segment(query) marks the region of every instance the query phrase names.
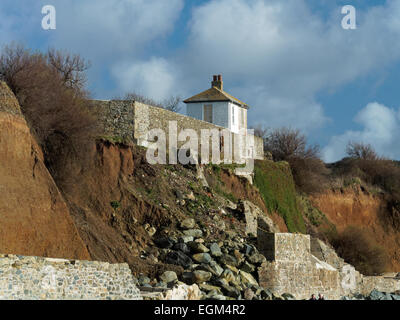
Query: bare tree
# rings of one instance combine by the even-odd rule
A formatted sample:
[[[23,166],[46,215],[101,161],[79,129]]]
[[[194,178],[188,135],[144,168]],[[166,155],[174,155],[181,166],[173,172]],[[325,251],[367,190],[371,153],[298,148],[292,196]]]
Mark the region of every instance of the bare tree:
[[[287,160],[294,157],[305,159],[310,158],[319,158],[320,149],[318,145],[307,146],[307,140],[305,136],[298,129],[283,128],[272,130],[266,137],[265,142],[266,149],[272,153],[274,160],[279,161],[283,160]]]
[[[182,100],[181,97],[177,96],[171,96],[170,98],[166,99],[162,102],[164,109],[174,112],[179,112],[181,109],[180,104]]]
[[[379,158],[378,154],[376,152],[372,146],[373,145],[350,141],[346,147],[346,151],[347,155],[351,158],[365,160],[378,160]]]
[[[139,94],[135,92],[131,92],[126,94],[124,99],[126,100],[130,100],[139,102],[156,107],[165,109],[174,112],[179,112],[180,110],[181,97],[177,96],[171,96],[171,97],[161,101],[156,101],[155,99]]]
[[[53,49],[48,49],[47,56],[50,67],[51,66],[60,74],[65,85],[69,87],[74,89],[83,90],[86,85],[87,79],[86,72],[90,66],[90,62],[85,61],[80,55],[64,52]]]
[[[26,49],[19,45],[12,45],[4,48],[0,57],[0,76],[9,86],[16,96],[21,106],[22,111],[29,125],[42,147],[48,164],[57,162],[63,152],[72,152],[84,154],[86,152],[79,152],[86,149],[85,144],[90,142],[97,132],[97,121],[85,106],[87,96],[87,92],[82,88],[83,82],[76,86],[77,82],[70,82],[78,79],[75,75],[70,77],[65,73],[72,68],[58,69],[51,63],[48,55]],[[69,65],[71,60],[58,53],[58,61],[63,61],[62,66]],[[84,61],[80,58],[76,58],[74,64],[78,61]],[[84,79],[80,74],[79,79]]]

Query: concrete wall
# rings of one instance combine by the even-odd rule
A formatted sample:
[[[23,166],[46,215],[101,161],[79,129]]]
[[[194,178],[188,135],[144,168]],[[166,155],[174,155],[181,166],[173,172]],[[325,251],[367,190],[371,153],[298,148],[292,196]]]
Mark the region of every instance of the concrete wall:
[[[130,270],[127,264],[112,264],[100,262],[82,261],[75,261],[34,257],[27,257],[11,255],[0,255],[0,299],[15,300],[37,300],[41,299],[52,300],[142,300],[139,291],[136,287]]]
[[[336,255],[334,250],[319,240],[310,241],[310,235],[288,234],[258,232],[258,245],[260,252],[264,254],[268,260],[259,268],[259,279],[260,285],[267,288],[280,295],[287,293],[293,294],[298,299],[309,299],[312,294],[322,293],[329,299],[339,299],[344,296],[359,293],[366,295],[375,290],[392,293],[400,289],[400,280],[381,276],[373,277],[367,277],[362,275]]]

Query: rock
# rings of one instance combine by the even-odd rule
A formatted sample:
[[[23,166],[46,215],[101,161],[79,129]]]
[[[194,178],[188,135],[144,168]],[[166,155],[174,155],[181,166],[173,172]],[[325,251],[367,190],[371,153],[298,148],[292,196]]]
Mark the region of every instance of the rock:
[[[184,243],[188,243],[194,241],[194,238],[190,236],[182,236],[180,239],[180,241]]]
[[[169,253],[168,252],[166,259],[166,263],[170,264],[177,265],[181,266],[186,269],[187,268],[193,263],[192,259],[183,253],[179,251],[174,251]]]
[[[250,256],[253,252],[255,250],[253,246],[246,244],[244,244],[243,249],[243,251],[246,256]]]
[[[236,237],[237,233],[235,231],[229,230],[225,232],[225,236],[226,235],[228,239],[234,239],[232,238]]]
[[[145,230],[151,238],[152,237],[156,234],[157,231],[156,228],[152,227],[148,224],[147,223],[144,227]]]
[[[188,218],[184,220],[183,220],[180,225],[181,228],[185,230],[194,229],[196,225],[196,223],[194,219],[192,218]]]
[[[377,290],[373,290],[370,294],[369,296],[369,300],[385,300],[386,296],[386,294],[378,291]]]
[[[246,261],[241,265],[240,269],[248,273],[252,273],[256,270],[255,266]]]
[[[190,192],[190,193],[186,195],[186,197],[187,199],[192,201],[196,201],[196,198],[193,192]]]
[[[199,268],[203,270],[211,272],[214,275],[218,277],[220,277],[224,270],[221,266],[220,266],[214,261],[212,261],[208,264],[202,264]]]
[[[241,291],[236,288],[232,286],[226,285],[222,287],[222,288],[226,296],[231,297],[237,299],[241,298]]]
[[[184,196],[182,192],[178,190],[176,190],[175,193],[178,200],[184,200]]]
[[[240,271],[240,277],[242,281],[245,285],[249,285],[257,287],[258,285],[257,281],[256,281],[252,275],[246,272],[242,271]]]
[[[247,300],[252,300],[254,299],[256,295],[255,294],[251,289],[247,288],[244,293],[244,299]]]
[[[201,263],[209,264],[212,260],[211,256],[207,253],[200,253],[192,256],[195,261]]]
[[[240,250],[235,249],[233,252],[234,257],[235,257],[239,264],[242,262],[243,262],[244,258],[242,254],[238,251]]]
[[[219,301],[223,301],[227,300],[226,297],[221,294],[217,294],[214,292],[210,292],[205,298],[205,300],[212,300]]]
[[[200,283],[206,282],[210,280],[212,276],[213,275],[209,272],[204,271],[200,270],[197,270],[193,272],[193,280],[194,282],[199,284]]]
[[[206,253],[210,251],[204,244],[196,242],[192,242],[188,243],[188,244],[190,248],[191,248],[192,252],[197,253]]]
[[[222,264],[234,266],[238,266],[238,261],[232,256],[228,254],[225,254],[219,258],[219,262]]]
[[[142,275],[138,278],[139,285],[142,286],[147,285],[145,284],[150,284],[151,280],[151,279],[146,276]]]
[[[265,289],[261,291],[261,298],[264,300],[272,300],[273,298],[273,294],[269,289]]]
[[[270,218],[257,206],[251,202],[246,200],[241,200],[238,205],[238,209],[243,216],[246,223],[246,235],[253,237],[257,237],[258,232],[259,228],[260,228],[266,232],[271,233],[276,233],[280,232],[279,228],[275,225],[271,218]]]
[[[167,237],[162,237],[155,240],[154,239],[155,244],[160,248],[167,249],[169,249],[173,247],[175,243],[171,238]]]
[[[203,236],[203,232],[201,230],[197,229],[191,229],[189,230],[184,230],[183,232],[185,236],[187,236],[195,238],[201,238]]]
[[[154,286],[157,288],[167,288],[167,284],[163,282],[159,282]]]
[[[176,273],[172,271],[166,271],[160,276],[160,280],[165,283],[169,284],[169,283],[177,281],[178,278]]]
[[[189,246],[187,244],[183,243],[178,243],[174,245],[173,249],[179,251],[183,252],[185,254],[189,254],[190,252]]]
[[[228,283],[233,282],[237,279],[236,278],[232,271],[228,269],[225,269],[221,276],[222,278],[223,279],[227,281]]]
[[[164,300],[171,300],[175,301],[180,300],[178,301],[187,300],[192,300],[197,301],[201,299],[201,292],[199,288],[196,284],[189,286],[185,284],[179,284],[171,290],[167,291],[165,295]]]
[[[266,259],[263,255],[262,255],[259,253],[255,253],[248,258],[248,259],[251,263],[256,265],[260,265],[267,260]]]
[[[220,246],[216,243],[212,243],[210,246],[210,252],[213,257],[220,257],[222,256],[222,252]]]
[[[400,295],[392,294],[391,295],[392,300],[400,300]]]
[[[284,293],[282,296],[283,299],[284,297],[284,300],[296,300],[294,296],[293,295],[288,293]]]
[[[221,288],[216,286],[214,286],[204,283],[203,283],[199,285],[199,288],[204,291],[208,293],[213,291],[217,294],[222,294]]]

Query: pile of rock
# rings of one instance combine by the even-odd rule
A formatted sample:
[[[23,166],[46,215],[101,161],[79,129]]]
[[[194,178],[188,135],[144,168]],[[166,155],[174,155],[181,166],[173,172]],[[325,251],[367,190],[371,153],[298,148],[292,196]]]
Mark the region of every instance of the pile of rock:
[[[356,294],[350,297],[343,297],[342,300],[400,300],[400,292],[388,293],[382,292],[375,290],[373,290],[369,295],[365,296],[364,296],[360,294]]]
[[[177,285],[185,284],[190,286],[196,284],[200,290],[202,299],[223,300],[235,300],[239,299],[254,300],[294,299],[290,294],[283,297],[277,297],[268,290],[260,287],[257,280],[257,269],[266,260],[264,256],[260,254],[254,245],[246,243],[239,234],[232,231],[227,231],[225,240],[217,242],[208,241],[203,238],[203,231],[196,228],[196,223],[194,219],[187,219],[181,222],[182,235],[178,237],[162,237],[155,239],[155,243],[158,247],[160,252],[159,259],[165,263],[182,267],[185,271],[178,276],[175,271],[166,271],[159,277],[159,281],[154,287],[167,287],[171,288]],[[140,279],[138,280],[149,287],[150,278]]]

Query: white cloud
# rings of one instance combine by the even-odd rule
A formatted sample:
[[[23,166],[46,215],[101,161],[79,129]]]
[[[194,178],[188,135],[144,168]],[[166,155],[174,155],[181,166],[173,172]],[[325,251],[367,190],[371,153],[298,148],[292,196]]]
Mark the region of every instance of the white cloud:
[[[400,142],[398,138],[400,131],[400,109],[396,111],[384,105],[375,102],[369,104],[357,114],[354,120],[361,126],[361,130],[350,130],[341,135],[332,137],[330,143],[323,150],[323,154],[325,162],[333,162],[339,160],[345,156],[345,149],[348,142],[352,141],[370,144],[376,149],[379,154],[392,158],[400,158]]]
[[[115,66],[112,71],[113,75],[118,82],[120,87],[125,93],[130,92],[138,93],[157,100],[162,100],[168,98],[175,89],[175,85],[176,79],[174,75],[173,69],[165,59],[154,57],[147,61],[131,63],[129,62],[120,63]]]
[[[400,34],[399,24],[396,19],[400,19],[400,2],[390,0],[385,7],[377,7],[365,12],[358,11],[359,28],[355,31],[342,30],[341,25],[341,7],[337,6],[331,17],[324,19],[310,10],[306,1],[300,0],[279,1],[275,0],[215,0],[206,3],[194,9],[190,27],[190,35],[186,46],[179,56],[179,64],[188,89],[194,94],[206,85],[211,75],[215,73],[223,73],[225,80],[233,85],[226,89],[254,107],[248,117],[254,123],[262,120],[270,126],[290,125],[309,131],[324,125],[328,119],[316,97],[323,90],[334,90],[360,77],[383,67],[400,58],[400,44],[397,40]]]

